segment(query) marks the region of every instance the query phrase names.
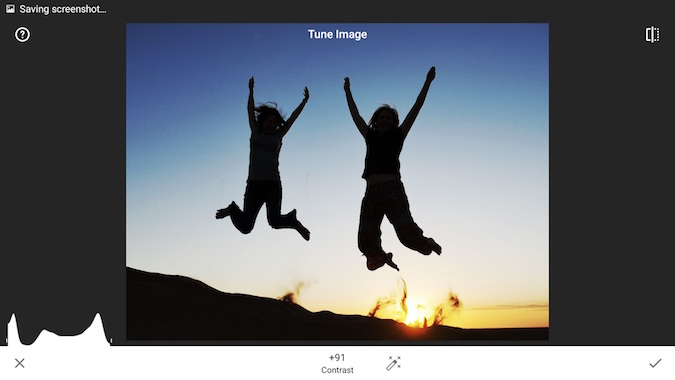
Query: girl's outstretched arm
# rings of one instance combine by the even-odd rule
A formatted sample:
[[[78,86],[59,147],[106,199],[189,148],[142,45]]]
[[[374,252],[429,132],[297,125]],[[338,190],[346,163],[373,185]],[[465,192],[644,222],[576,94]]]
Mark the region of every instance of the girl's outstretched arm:
[[[359,131],[365,139],[368,130],[368,126],[365,121],[360,115],[359,113],[351,92],[349,78],[345,76],[344,83],[344,88],[350,113]]]
[[[432,66],[427,74],[426,80],[420,93],[415,103],[402,123],[400,127],[402,130],[404,138],[408,134],[424,102],[431,83],[435,77],[435,67]]]
[[[281,135],[282,137],[288,132],[295,121],[303,109],[307,102],[309,98],[309,92],[306,86],[304,89],[304,97],[300,104],[293,112],[289,118],[284,124],[280,130]]]
[[[251,77],[249,81],[249,95],[247,107],[249,120],[249,124],[252,132],[256,130],[256,122],[255,117],[253,89],[254,85],[254,77]]]

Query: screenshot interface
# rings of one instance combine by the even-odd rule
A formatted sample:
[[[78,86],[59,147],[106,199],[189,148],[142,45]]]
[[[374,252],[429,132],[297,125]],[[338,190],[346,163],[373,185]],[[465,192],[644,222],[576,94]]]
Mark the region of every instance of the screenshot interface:
[[[219,378],[291,377],[308,380],[334,375],[356,379],[446,376],[535,379],[603,375],[619,378],[667,379],[675,376],[675,336],[666,202],[672,193],[666,134],[674,119],[667,110],[673,63],[671,28],[658,4],[620,8],[533,7],[527,3],[455,5],[424,2],[395,6],[355,2],[287,4],[265,0],[243,4],[134,2],[6,2],[1,18],[5,219],[0,298],[0,375],[10,378],[38,378],[62,374],[86,379],[96,375]]]

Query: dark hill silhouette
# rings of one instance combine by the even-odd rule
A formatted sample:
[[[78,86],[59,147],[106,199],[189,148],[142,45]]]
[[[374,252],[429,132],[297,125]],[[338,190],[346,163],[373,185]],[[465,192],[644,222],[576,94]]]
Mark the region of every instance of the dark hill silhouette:
[[[135,341],[244,341],[310,341],[417,340],[548,340],[548,328],[516,329],[464,329],[439,325],[423,328],[414,328],[393,320],[357,315],[340,315],[328,311],[312,312],[295,303],[252,295],[224,293],[201,282],[187,277],[145,272],[127,267],[127,340],[131,343]]]

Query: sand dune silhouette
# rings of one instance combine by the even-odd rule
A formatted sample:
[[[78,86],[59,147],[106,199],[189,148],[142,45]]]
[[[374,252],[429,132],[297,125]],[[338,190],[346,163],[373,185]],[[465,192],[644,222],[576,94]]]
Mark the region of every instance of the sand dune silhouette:
[[[196,280],[187,277],[146,272],[127,267],[127,340],[148,342],[183,341],[222,341],[247,343],[265,341],[290,343],[308,341],[404,341],[473,340],[548,340],[548,328],[514,329],[464,329],[440,325],[423,328],[415,328],[393,320],[359,315],[341,315],[329,311],[311,312],[297,304],[276,299],[243,294],[225,293]]]

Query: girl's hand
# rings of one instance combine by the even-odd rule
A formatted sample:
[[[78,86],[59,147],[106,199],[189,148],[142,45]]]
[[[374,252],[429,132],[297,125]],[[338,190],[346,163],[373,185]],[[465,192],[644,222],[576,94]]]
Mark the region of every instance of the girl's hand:
[[[306,86],[304,89],[304,101],[307,101],[309,98],[309,94],[308,89]]]
[[[350,84],[349,77],[345,77],[344,80],[344,88],[345,90],[349,90],[350,88]]]
[[[249,89],[252,90],[254,86],[254,77],[251,77],[249,81]]]
[[[429,71],[427,75],[427,81],[432,81],[435,77],[435,68],[436,67],[432,66]]]

